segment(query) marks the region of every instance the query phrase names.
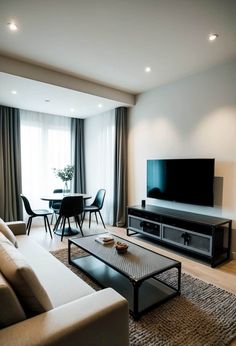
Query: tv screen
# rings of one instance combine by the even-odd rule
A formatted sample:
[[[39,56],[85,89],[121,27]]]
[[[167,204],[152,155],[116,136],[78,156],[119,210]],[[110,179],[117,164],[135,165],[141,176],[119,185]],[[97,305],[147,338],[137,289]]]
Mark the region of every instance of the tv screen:
[[[147,197],[164,200],[208,206],[213,206],[214,202],[213,194],[214,180],[214,159],[167,159],[147,160]]]

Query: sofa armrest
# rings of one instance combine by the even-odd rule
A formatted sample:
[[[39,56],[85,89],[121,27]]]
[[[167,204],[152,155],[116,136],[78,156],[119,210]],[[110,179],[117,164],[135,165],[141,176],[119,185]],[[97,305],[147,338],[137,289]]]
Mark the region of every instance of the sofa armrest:
[[[7,346],[11,345],[18,346],[30,346],[34,345],[47,346],[95,346],[99,345],[104,346],[129,346],[129,341],[128,328],[129,324],[128,319],[128,301],[110,287],[56,308],[6,328],[0,330],[0,334],[1,346]]]
[[[10,229],[11,229],[15,236],[16,235],[26,234],[26,225],[24,221],[13,221],[11,222],[6,222],[6,223]]]

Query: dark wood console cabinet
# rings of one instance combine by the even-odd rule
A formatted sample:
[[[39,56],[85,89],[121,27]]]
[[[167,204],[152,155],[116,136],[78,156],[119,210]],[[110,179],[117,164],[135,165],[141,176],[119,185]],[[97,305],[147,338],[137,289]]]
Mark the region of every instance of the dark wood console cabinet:
[[[199,258],[210,263],[212,267],[216,266],[230,258],[231,232],[232,224],[232,220],[211,216],[160,207],[149,205],[145,207],[138,206],[128,207],[128,220],[127,235],[129,236],[138,233],[145,235],[154,239],[163,245],[178,249],[188,254]]]

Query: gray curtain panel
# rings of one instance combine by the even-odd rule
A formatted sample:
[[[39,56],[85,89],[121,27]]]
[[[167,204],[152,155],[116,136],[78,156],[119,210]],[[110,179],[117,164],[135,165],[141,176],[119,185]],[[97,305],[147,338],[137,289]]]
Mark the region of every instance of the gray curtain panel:
[[[0,106],[0,216],[3,220],[8,221],[20,220],[23,218],[22,205],[20,198],[20,194],[22,189],[21,176],[21,163],[20,118],[19,110],[14,108]]]
[[[113,218],[113,225],[120,227],[125,226],[126,222],[127,191],[127,112],[127,108],[123,107],[115,109],[115,147],[114,182],[114,195]]]
[[[72,118],[71,121],[72,146],[72,164],[74,164],[75,169],[75,173],[73,181],[74,192],[82,193],[86,193],[85,169],[85,165],[84,142],[84,119]]]

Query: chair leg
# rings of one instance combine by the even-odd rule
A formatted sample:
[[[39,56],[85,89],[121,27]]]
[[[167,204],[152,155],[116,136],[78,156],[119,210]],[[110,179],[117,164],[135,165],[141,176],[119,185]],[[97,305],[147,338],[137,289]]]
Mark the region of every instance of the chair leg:
[[[63,225],[63,218],[62,216],[60,228],[61,227],[62,229]]]
[[[51,222],[50,222],[52,226],[53,222],[53,218],[54,214],[52,214],[51,218]]]
[[[91,221],[91,212],[89,212],[89,227],[90,229]]]
[[[96,222],[98,225],[97,213],[96,211],[95,214]]]
[[[79,220],[79,224],[82,228],[82,222],[83,222],[82,218],[82,214],[80,214],[77,216],[78,222]]]
[[[77,220],[75,215],[74,217],[74,222],[76,226],[77,228],[78,226]]]
[[[83,225],[83,224],[85,217],[85,212],[83,212],[83,214],[81,224],[81,228]]]
[[[80,217],[76,216],[77,222],[79,226],[80,231],[82,235],[83,237],[84,235],[82,229],[82,224],[81,226],[79,218]]]
[[[61,237],[61,242],[63,240],[64,234],[65,229],[66,217],[63,217],[63,225]]]
[[[28,220],[27,227],[26,228],[26,232],[28,229],[27,235],[31,234],[30,233],[32,221],[32,216],[30,216]]]
[[[29,236],[28,231],[28,230],[30,222],[30,218],[29,216],[26,228],[26,232]]]
[[[61,220],[61,216],[59,216],[54,226],[53,231],[55,232],[59,226]]]
[[[69,230],[71,230],[70,220],[68,216],[67,220],[68,218],[68,222]]]
[[[47,232],[47,226],[46,221],[46,217],[44,215],[44,224],[46,232]]]
[[[75,222],[77,229],[79,227],[80,228],[82,224],[82,217],[80,220],[80,215],[78,215],[74,217]]]
[[[46,222],[48,226],[49,232],[52,240],[52,234],[49,222],[47,215],[46,218]]]
[[[28,230],[28,234],[29,234],[31,230],[32,222],[33,216],[30,221],[29,229]]]
[[[100,216],[102,223],[105,229],[106,229],[102,216],[100,212],[100,209],[98,212]]]

